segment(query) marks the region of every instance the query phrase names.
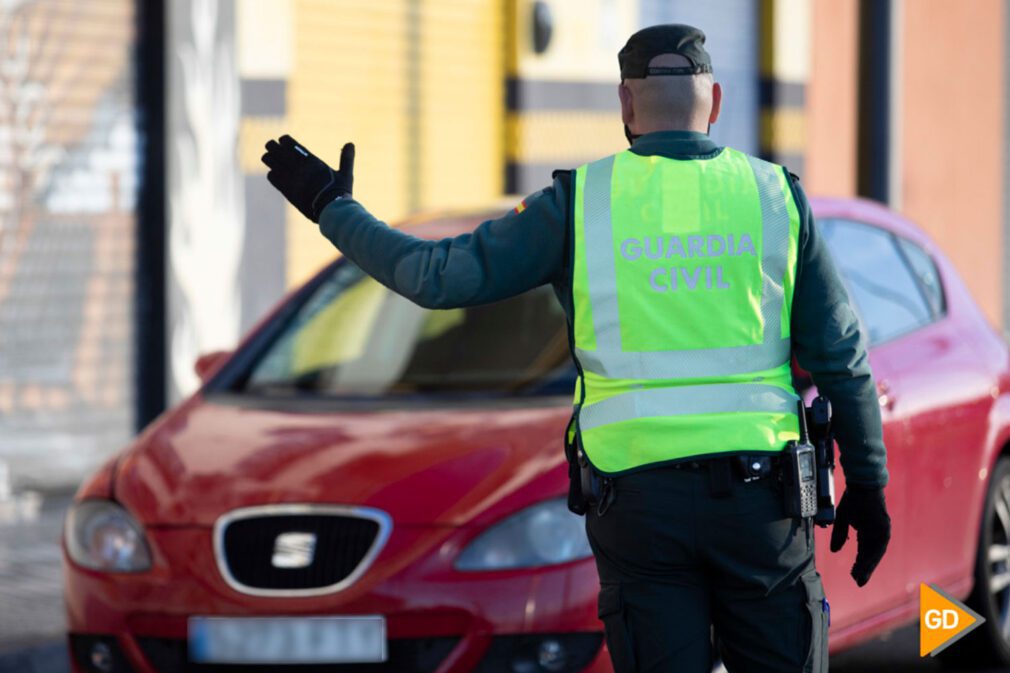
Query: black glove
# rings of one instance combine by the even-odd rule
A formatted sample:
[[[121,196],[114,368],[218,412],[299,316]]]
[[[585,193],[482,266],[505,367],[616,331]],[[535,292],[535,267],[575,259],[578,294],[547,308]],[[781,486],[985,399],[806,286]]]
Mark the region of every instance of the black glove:
[[[265,146],[267,151],[262,157],[262,161],[271,169],[267,174],[267,179],[279,191],[300,211],[308,218],[317,223],[323,208],[337,198],[352,195],[355,148],[352,143],[345,144],[341,152],[339,170],[335,172],[324,162],[309,152],[289,135],[284,135],[278,141],[270,140]]]
[[[858,586],[863,587],[869,580],[871,575],[884,555],[891,537],[891,522],[887,511],[883,489],[849,486],[845,490],[837,508],[830,543],[830,550],[837,553],[846,542],[850,525],[857,531],[857,554],[851,573]]]

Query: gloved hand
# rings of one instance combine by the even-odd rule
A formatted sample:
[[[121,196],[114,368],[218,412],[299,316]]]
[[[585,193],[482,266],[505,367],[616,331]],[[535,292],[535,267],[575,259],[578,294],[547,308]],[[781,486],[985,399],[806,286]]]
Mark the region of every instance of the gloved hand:
[[[271,169],[267,174],[268,181],[309,219],[317,223],[323,208],[335,199],[352,194],[355,149],[352,143],[344,144],[341,153],[339,170],[335,172],[324,162],[309,152],[289,135],[284,135],[278,141],[270,140],[265,146],[267,151],[260,159]]]
[[[837,508],[830,543],[830,550],[837,553],[846,542],[850,525],[857,533],[857,555],[850,573],[859,587],[865,586],[887,549],[891,533],[891,522],[886,507],[883,489],[848,486],[844,492]]]

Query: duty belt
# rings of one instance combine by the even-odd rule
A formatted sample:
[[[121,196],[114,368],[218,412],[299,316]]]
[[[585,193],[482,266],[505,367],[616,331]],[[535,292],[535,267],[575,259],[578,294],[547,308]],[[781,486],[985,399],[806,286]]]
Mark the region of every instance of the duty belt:
[[[782,465],[781,457],[776,454],[761,453],[726,456],[702,457],[669,465],[673,469],[688,471],[707,471],[709,475],[711,493],[716,496],[729,495],[734,478],[747,483],[770,477],[778,479],[781,473]]]

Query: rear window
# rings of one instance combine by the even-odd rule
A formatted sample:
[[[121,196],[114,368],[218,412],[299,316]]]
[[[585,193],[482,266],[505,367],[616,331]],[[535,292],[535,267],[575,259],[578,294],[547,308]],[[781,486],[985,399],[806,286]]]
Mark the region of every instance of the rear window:
[[[402,397],[465,394],[509,395],[570,394],[574,376],[568,348],[565,316],[550,287],[543,287],[505,301],[483,306],[446,310],[425,310],[387,289],[345,260],[311,293],[253,364],[243,388],[245,392],[266,394],[294,392],[345,398]]]
[[[939,274],[934,262],[927,252],[911,241],[898,237],[897,241],[919,283],[920,288],[934,316],[944,315],[946,307],[943,289]]]
[[[871,344],[878,344],[896,338],[932,322],[936,314],[929,305],[926,294],[899,248],[898,239],[888,232],[874,226],[843,220],[827,220],[822,227],[824,238],[867,331]]]

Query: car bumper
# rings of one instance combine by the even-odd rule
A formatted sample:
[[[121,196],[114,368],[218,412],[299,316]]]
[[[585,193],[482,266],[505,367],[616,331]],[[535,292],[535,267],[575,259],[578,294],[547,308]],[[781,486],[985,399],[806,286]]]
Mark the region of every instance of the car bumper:
[[[101,670],[89,662],[105,653],[118,670],[140,673],[168,673],[185,670],[218,670],[212,667],[195,667],[187,663],[187,623],[191,616],[313,615],[383,615],[386,620],[390,656],[386,670],[448,673],[510,671],[515,658],[534,659],[545,640],[554,639],[551,649],[567,648],[571,665],[559,670],[596,673],[611,670],[595,609],[598,581],[592,559],[534,571],[463,573],[452,570],[451,561],[470,534],[464,530],[426,527],[399,527],[369,571],[356,583],[338,593],[309,597],[262,597],[240,593],[224,582],[215,562],[210,528],[148,528],[154,559],[153,569],[145,573],[111,575],[89,571],[66,561],[64,565],[67,610],[72,666],[79,673]],[[249,667],[249,670],[288,670],[278,666]]]

